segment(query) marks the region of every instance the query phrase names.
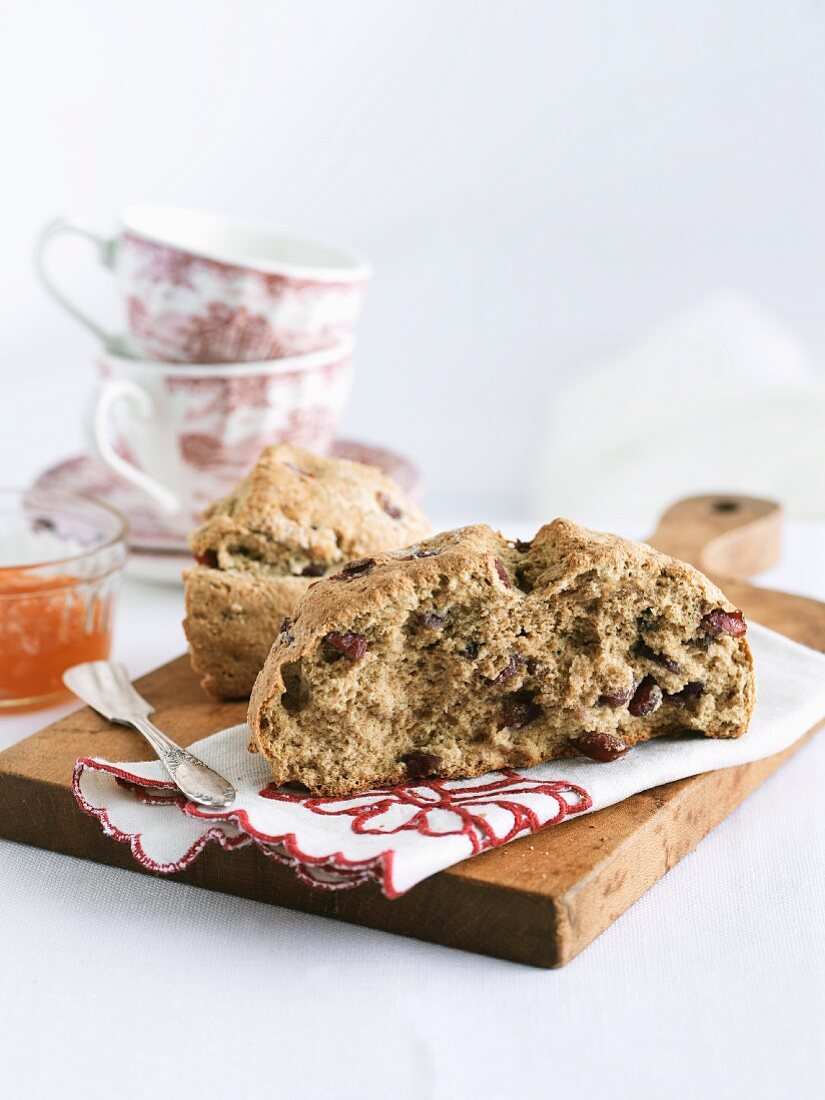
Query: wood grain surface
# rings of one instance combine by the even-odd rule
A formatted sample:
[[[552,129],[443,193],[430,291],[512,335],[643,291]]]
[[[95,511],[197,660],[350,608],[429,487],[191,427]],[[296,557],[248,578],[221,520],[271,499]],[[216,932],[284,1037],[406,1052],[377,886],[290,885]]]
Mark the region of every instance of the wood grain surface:
[[[196,885],[544,968],[564,965],[615,920],[805,742],[803,737],[795,746],[769,759],[668,784],[629,798],[625,802],[487,852],[431,877],[397,900],[388,901],[373,884],[337,893],[321,892],[299,882],[288,868],[275,864],[252,847],[229,854],[210,844],[189,869],[166,878]],[[126,846],[104,836],[97,821],[79,811],[71,792],[72,769],[78,756],[103,755],[112,760],[146,760],[147,748],[139,736],[128,729],[112,726],[84,707],[0,754],[0,836],[146,874]],[[773,564],[779,553],[781,518],[778,506],[751,498],[707,496],[680,502],[665,514],[650,541],[659,548],[691,561],[713,577],[748,617],[825,652],[825,603],[753,587],[744,578]],[[139,679],[137,687],[156,706],[156,723],[184,745],[244,719],[245,704],[212,702],[202,694],[184,656]]]

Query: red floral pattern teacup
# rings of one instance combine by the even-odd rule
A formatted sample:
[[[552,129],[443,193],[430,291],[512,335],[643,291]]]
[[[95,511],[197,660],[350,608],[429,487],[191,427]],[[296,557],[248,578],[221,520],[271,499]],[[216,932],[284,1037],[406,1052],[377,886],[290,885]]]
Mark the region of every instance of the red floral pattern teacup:
[[[253,465],[265,446],[289,442],[321,453],[328,448],[346,403],[352,378],[353,339],[349,339],[329,349],[296,357],[257,363],[226,365],[173,365],[104,353],[99,362],[102,379],[92,407],[89,430],[93,450],[114,473],[145,491],[161,514],[174,517],[173,526],[185,535],[198,521],[206,504],[231,490]]]
[[[262,361],[302,354],[332,346],[351,333],[361,308],[370,268],[366,261],[349,252],[232,223],[216,215],[161,206],[133,206],[121,212],[119,233],[112,238],[102,237],[60,218],[44,229],[37,248],[37,268],[47,289],[60,304],[100,338],[105,346],[135,357],[182,363],[222,363]],[[100,262],[113,271],[120,291],[127,332],[121,337],[105,331],[64,295],[44,268],[48,242],[66,232],[78,234],[94,243]]]

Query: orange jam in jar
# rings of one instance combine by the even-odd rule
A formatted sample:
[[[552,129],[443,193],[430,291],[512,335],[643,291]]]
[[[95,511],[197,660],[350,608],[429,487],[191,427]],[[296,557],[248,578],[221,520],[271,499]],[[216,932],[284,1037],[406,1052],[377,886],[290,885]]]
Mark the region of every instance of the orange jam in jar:
[[[66,693],[61,678],[66,669],[81,662],[109,657],[114,599],[126,555],[125,522],[112,508],[78,495],[55,491],[0,491],[0,711],[50,705]]]

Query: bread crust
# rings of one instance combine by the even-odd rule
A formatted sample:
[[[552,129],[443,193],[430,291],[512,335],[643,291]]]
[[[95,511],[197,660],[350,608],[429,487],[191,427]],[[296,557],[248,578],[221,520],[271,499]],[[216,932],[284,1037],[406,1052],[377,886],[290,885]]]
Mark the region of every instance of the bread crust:
[[[317,794],[338,795],[411,778],[409,756],[440,777],[457,778],[508,766],[523,767],[578,752],[572,741],[591,733],[618,735],[626,748],[655,736],[693,730],[710,737],[738,737],[746,730],[755,699],[751,652],[744,637],[708,633],[710,612],[726,612],[737,631],[737,611],[718,588],[696,569],[637,542],[590,531],[562,518],[542,528],[529,546],[509,542],[483,525],[437,535],[413,551],[379,554],[361,573],[340,573],[317,583],[303,596],[288,627],[279,636],[254,687],[249,710],[251,747],[267,756],[275,782],[301,782]],[[653,712],[639,716],[604,701],[633,686],[634,700],[642,682],[653,682]]]
[[[359,556],[401,546],[428,533],[431,527],[423,512],[392,481],[375,468],[347,460],[319,456],[291,445],[267,447],[253,470],[234,491],[208,508],[205,522],[189,540],[197,563],[184,574],[186,616],[184,623],[193,668],[202,675],[203,690],[217,698],[247,698],[283,620],[315,580]]]

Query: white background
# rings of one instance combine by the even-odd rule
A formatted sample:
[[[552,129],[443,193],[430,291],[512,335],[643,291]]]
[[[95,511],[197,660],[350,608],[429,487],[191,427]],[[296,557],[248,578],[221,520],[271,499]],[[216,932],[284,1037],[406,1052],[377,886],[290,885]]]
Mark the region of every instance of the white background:
[[[90,338],[48,301],[31,273],[31,244],[41,222],[69,211],[104,229],[118,207],[134,200],[202,206],[352,244],[373,258],[377,272],[360,329],[359,375],[346,432],[406,450],[426,468],[429,505],[439,519],[496,519],[528,513],[525,487],[555,380],[634,336],[647,324],[721,286],[745,289],[787,321],[821,360],[825,346],[823,197],[825,193],[825,12],[803,2],[472,3],[456,1],[97,2],[5,4],[0,59],[4,157],[0,309],[0,481],[17,485],[81,444],[80,417],[92,378]],[[226,1096],[436,1097],[734,1097],[814,1096],[825,1076],[825,841],[821,799],[825,741],[804,750],[566,970],[549,974],[119,872],[6,843],[0,845],[0,1095],[133,1096],[179,1087]],[[180,651],[180,593],[128,583],[121,606],[115,652],[137,674]],[[823,533],[797,529],[776,582],[824,597]],[[59,257],[66,278],[103,315],[112,308],[108,285],[77,245]],[[38,722],[0,719],[3,745]]]
[[[643,327],[721,287],[740,288],[773,309],[821,358],[825,347],[825,231],[821,211],[825,189],[825,14],[821,5],[791,0],[593,3],[444,0],[233,0],[87,0],[13,5],[7,0],[0,54],[4,162],[0,318],[4,422],[24,420],[36,434],[43,402],[56,401],[66,412],[62,431],[39,437],[34,459],[0,431],[0,479],[18,483],[80,442],[79,416],[91,382],[92,339],[50,302],[35,281],[29,257],[36,230],[54,213],[71,212],[104,229],[128,201],[159,201],[204,207],[352,244],[375,260],[376,274],[360,329],[359,374],[346,432],[393,445],[413,455],[427,471],[430,503],[521,514],[553,380],[637,334]],[[67,243],[55,261],[79,294],[103,316],[112,303],[106,279],[79,243]]]

